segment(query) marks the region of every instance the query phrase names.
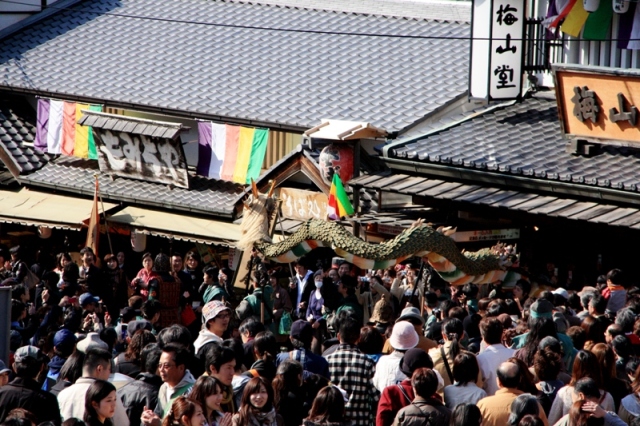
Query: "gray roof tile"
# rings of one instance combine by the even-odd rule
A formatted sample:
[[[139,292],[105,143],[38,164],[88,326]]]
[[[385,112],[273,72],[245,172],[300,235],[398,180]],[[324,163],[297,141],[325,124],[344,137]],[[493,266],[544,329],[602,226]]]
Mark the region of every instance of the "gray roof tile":
[[[506,174],[526,176],[533,179],[554,180],[637,192],[640,187],[640,150],[629,148],[603,145],[596,155],[589,157],[574,155],[565,151],[568,140],[562,136],[557,111],[556,101],[547,97],[534,97],[517,104],[473,118],[429,136],[417,138],[389,149],[389,157],[429,163],[437,163],[458,167],[492,171]]]
[[[26,174],[41,168],[49,160],[50,156],[35,150],[30,146],[24,143],[32,144],[35,138],[35,128],[36,118],[34,112],[21,98],[9,97],[7,98],[0,98],[0,148],[5,150],[8,154],[15,167],[19,170],[20,174]]]
[[[244,190],[244,186],[232,182],[220,181],[199,176],[189,176],[191,189],[177,188],[170,188],[166,185],[123,178],[117,178],[113,180],[108,176],[102,174],[99,178],[101,192],[106,199],[136,204],[152,206],[163,206],[172,209],[190,211],[212,215],[233,216],[235,205],[239,200]],[[24,182],[37,186],[57,189],[82,194],[93,194],[95,183],[94,175],[98,170],[97,161],[81,159],[73,157],[62,157],[48,163],[42,169],[23,177]]]
[[[3,70],[2,86],[32,90],[38,93],[54,93],[61,97],[82,96],[99,101],[185,110],[200,116],[215,115],[230,120],[250,120],[292,128],[310,128],[324,118],[367,121],[390,131],[401,130],[467,90],[467,71],[450,73],[450,69],[467,70],[469,41],[449,37],[468,37],[470,25],[462,23],[348,13],[215,0],[193,0],[187,3],[168,0],[91,0],[60,12],[16,33],[0,43],[0,64]],[[246,26],[328,32],[333,34],[266,30],[194,24],[174,21],[192,21],[214,24],[238,23]],[[394,35],[436,37],[427,39],[391,37]],[[368,36],[343,35],[344,32],[372,34]],[[137,19],[121,15],[150,17],[155,19]],[[78,50],[78,43],[92,48]]]

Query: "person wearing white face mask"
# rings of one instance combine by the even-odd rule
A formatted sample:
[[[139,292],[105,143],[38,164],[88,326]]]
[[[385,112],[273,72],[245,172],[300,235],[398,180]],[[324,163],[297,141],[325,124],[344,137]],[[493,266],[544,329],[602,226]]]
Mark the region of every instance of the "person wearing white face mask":
[[[320,347],[326,333],[326,322],[323,314],[324,298],[321,290],[324,284],[324,279],[322,271],[317,271],[313,278],[315,286],[315,290],[310,294],[308,306],[306,312],[306,319],[312,324],[314,335],[311,347],[312,352],[319,354],[320,352]]]

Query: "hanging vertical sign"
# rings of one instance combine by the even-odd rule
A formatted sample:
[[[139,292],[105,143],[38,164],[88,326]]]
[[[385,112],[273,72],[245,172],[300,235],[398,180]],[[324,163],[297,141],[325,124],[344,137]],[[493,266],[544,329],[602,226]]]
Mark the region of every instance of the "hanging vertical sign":
[[[519,99],[522,93],[524,44],[525,0],[473,0],[471,54],[469,84],[470,99],[501,100]]]

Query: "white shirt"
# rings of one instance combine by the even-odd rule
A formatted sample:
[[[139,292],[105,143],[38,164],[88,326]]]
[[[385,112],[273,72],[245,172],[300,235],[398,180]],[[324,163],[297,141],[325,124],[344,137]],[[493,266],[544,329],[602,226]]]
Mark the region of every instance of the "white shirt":
[[[82,377],[77,380],[75,384],[61,391],[58,395],[58,400],[62,422],[70,418],[74,418],[83,419],[85,411],[85,396],[87,391],[95,379],[91,378]],[[114,416],[112,419],[114,425],[123,426],[129,426],[129,420],[126,411],[120,398],[116,396],[116,406]]]
[[[461,403],[470,403],[475,405],[479,400],[487,396],[486,392],[475,384],[470,382],[463,385],[449,385],[444,388],[444,400],[446,407],[453,409],[457,405]]]
[[[515,350],[507,348],[501,344],[494,344],[488,346],[477,355],[477,360],[483,379],[483,387],[487,394],[487,396],[494,396],[498,388],[496,379],[497,377],[497,368],[509,358],[514,356]]]
[[[374,386],[381,392],[387,386],[396,384],[407,378],[405,374],[400,369],[400,362],[404,355],[402,352],[395,351],[390,354],[381,357],[376,365],[373,381]]]

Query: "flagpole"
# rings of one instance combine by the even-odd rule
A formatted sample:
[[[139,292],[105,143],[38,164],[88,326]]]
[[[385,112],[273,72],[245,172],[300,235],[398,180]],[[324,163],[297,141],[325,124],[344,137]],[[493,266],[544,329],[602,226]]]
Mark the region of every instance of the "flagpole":
[[[106,233],[107,235],[110,252],[113,255],[117,254],[113,252],[112,242],[111,242],[108,223],[107,221],[106,214],[104,206],[103,198],[101,194],[99,189],[99,185],[97,186],[98,190],[98,196],[99,196],[103,212],[103,216],[105,223]],[[98,181],[99,175],[95,174],[94,176],[96,180],[97,183]]]

